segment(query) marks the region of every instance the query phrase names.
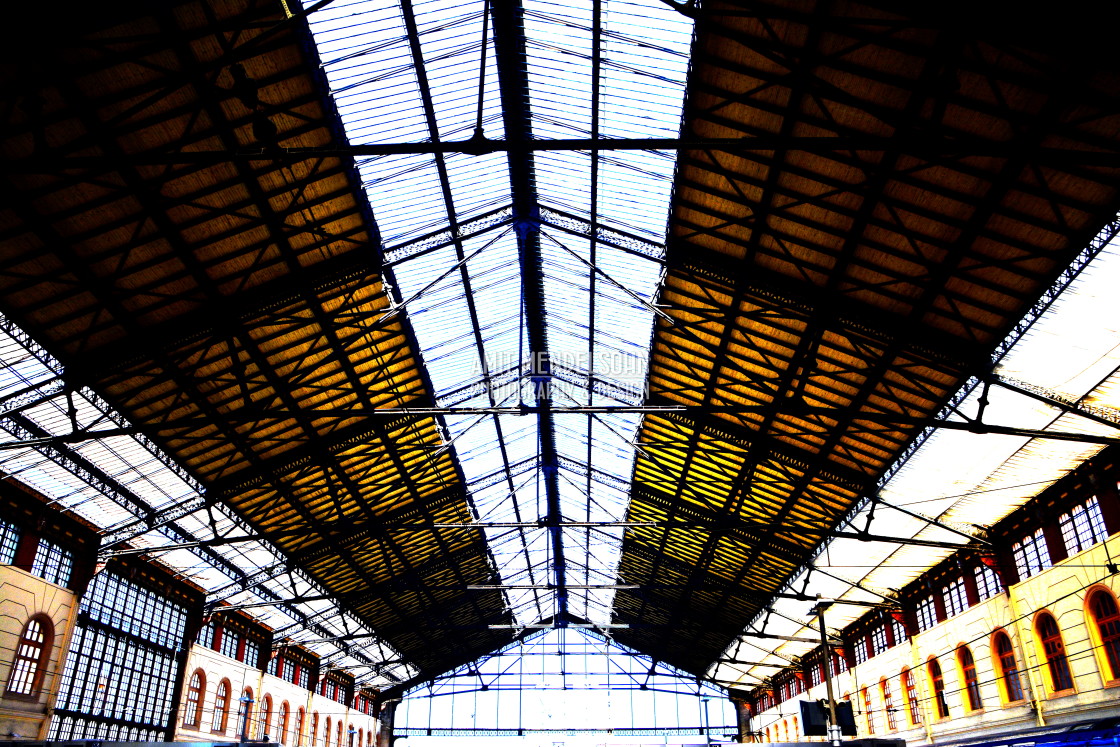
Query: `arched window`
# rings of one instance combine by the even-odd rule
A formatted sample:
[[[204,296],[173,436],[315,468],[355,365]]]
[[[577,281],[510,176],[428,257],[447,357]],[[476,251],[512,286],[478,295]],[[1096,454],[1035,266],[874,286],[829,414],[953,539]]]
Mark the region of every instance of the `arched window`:
[[[349,747],[344,740],[343,735],[343,728],[344,724],[341,718],[337,723],[337,734],[336,745],[339,747]]]
[[[1007,633],[1003,631],[997,631],[993,638],[993,648],[995,652],[997,666],[996,670],[1001,687],[1003,696],[1006,703],[1013,703],[1023,700],[1024,693],[1011,640]]]
[[[331,747],[331,720],[329,717],[325,720],[324,737],[324,747]]]
[[[1102,677],[1106,682],[1120,680],[1120,610],[1112,594],[1102,589],[1098,589],[1090,596],[1089,605],[1102,655],[1101,659]]]
[[[293,734],[292,745],[297,746],[303,744],[304,737],[303,737],[305,721],[305,708],[299,707],[297,711]]]
[[[976,711],[982,709],[982,702],[974,658],[968,646],[962,645],[957,649],[957,657],[965,692],[965,700],[969,711]]]
[[[800,735],[799,728],[799,723],[798,716],[794,715],[793,718],[793,732],[792,736],[795,738]]]
[[[257,729],[257,738],[263,740],[266,736],[271,737],[269,729],[272,715],[272,699],[270,694],[265,694],[262,699],[259,714]]]
[[[283,742],[286,740],[289,723],[289,705],[287,701],[283,701],[280,706],[278,711],[276,741]],[[293,740],[292,744],[296,744]]]
[[[1073,681],[1059,628],[1053,616],[1046,612],[1042,612],[1037,618],[1035,628],[1037,637],[1047,663],[1045,671],[1048,677],[1051,692],[1059,692],[1073,689]]]
[[[909,722],[911,726],[917,726],[922,724],[922,719],[916,687],[912,672],[908,669],[904,668],[901,673],[901,682],[902,688],[906,701]]]
[[[230,684],[228,680],[222,680],[219,684],[216,691],[212,723],[212,731],[217,732],[224,733],[227,727],[228,719],[230,695]]]
[[[184,726],[196,728],[201,726],[203,698],[205,690],[205,676],[202,670],[198,669],[192,675],[188,685],[184,721]]]
[[[319,730],[319,714],[315,711],[312,716],[310,734],[310,739],[313,747],[318,746]]]
[[[22,698],[36,698],[46,671],[53,640],[53,623],[44,615],[36,615],[29,619],[23,629],[16,650],[6,691],[7,695]]]
[[[892,694],[888,680],[883,677],[880,681],[880,690],[884,708],[886,724],[888,730],[897,730],[897,725]]]
[[[356,747],[363,747],[364,741],[364,729],[358,729],[356,743]]]
[[[873,717],[871,699],[869,688],[865,687],[862,691],[862,698],[867,729],[867,733],[871,735],[875,733],[873,721]]]
[[[945,696],[945,689],[944,680],[941,668],[937,659],[930,659],[927,666],[931,686],[934,696],[934,706],[938,718],[945,718],[949,717],[949,710]]]

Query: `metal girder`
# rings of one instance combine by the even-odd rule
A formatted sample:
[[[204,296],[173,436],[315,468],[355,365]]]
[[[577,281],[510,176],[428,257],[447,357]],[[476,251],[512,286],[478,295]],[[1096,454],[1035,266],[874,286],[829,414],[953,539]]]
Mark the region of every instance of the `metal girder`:
[[[552,376],[547,337],[543,277],[543,264],[540,245],[540,217],[532,150],[533,139],[530,118],[526,41],[520,0],[491,0],[490,9],[494,32],[495,63],[497,67],[506,143],[514,147],[509,152],[508,163],[521,274],[522,313],[524,318],[537,412],[540,459],[547,511],[546,520],[557,525],[562,519],[558,472],[559,466],[554,429],[550,388]],[[564,620],[568,613],[564,544],[559,527],[550,528],[552,572],[556,591],[556,617]]]
[[[224,586],[218,588],[208,593],[206,599],[206,605],[215,604],[241,591],[248,591],[255,588],[260,584],[290,570],[290,563],[280,561],[264,567],[250,574],[244,576]]]
[[[136,555],[152,555],[184,549],[193,549],[251,542],[268,542],[266,537],[259,535],[238,535],[226,537],[217,537],[209,539],[155,546],[111,549],[101,548],[98,552],[99,559]]]
[[[508,205],[456,223],[448,227],[405,242],[384,248],[382,254],[385,268],[391,268],[413,258],[421,256],[445,247],[459,246],[466,240],[511,223],[513,219],[512,207]]]
[[[1110,408],[1096,407],[1079,400],[1074,400],[1052,390],[1047,389],[1025,382],[1001,376],[993,373],[990,377],[991,383],[1055,407],[1064,411],[1113,428],[1120,428],[1120,412]]]
[[[326,638],[303,640],[298,640],[286,639],[274,641],[272,648],[275,650],[279,650],[291,647],[296,645],[301,646],[323,643],[333,643],[337,641],[351,641],[379,637],[374,633],[356,633],[333,636]]]
[[[51,400],[67,392],[67,385],[62,376],[56,375],[44,380],[20,389],[0,398],[0,419],[19,413]]]
[[[99,551],[99,555],[120,544],[132,541],[162,526],[166,525],[206,507],[209,503],[203,496],[195,496],[144,517],[103,530]]]
[[[746,405],[552,405],[548,400],[539,398],[535,405],[469,407],[335,408],[324,410],[303,409],[297,412],[301,415],[345,420],[407,416],[424,418],[445,415],[506,415],[531,416],[629,414],[670,414],[694,415],[767,413],[775,408],[772,404]],[[960,420],[885,412],[863,412],[851,407],[821,407],[797,406],[786,403],[782,413],[804,417],[845,418],[877,425],[918,425],[983,434],[994,434],[1111,445],[1120,442],[1120,438],[1096,434],[1034,429],[988,423],[977,420]],[[43,445],[75,443],[92,440],[180,430],[205,423],[202,418],[183,418],[142,427],[103,428],[0,443],[0,451]],[[296,412],[274,409],[268,411],[231,413],[228,417],[232,420],[259,422],[296,416]],[[877,432],[873,428],[852,424],[847,432]],[[347,444],[352,438],[337,439],[339,444]],[[1101,418],[1102,423],[1115,426],[1119,424]],[[786,430],[783,435],[796,435],[796,431]],[[177,434],[177,438],[185,440],[190,437]],[[1090,413],[1084,413],[1087,418],[1094,419]]]
[[[760,135],[725,138],[620,138],[510,139],[508,128],[506,140],[473,137],[467,140],[426,142],[337,145],[318,147],[264,147],[248,149],[218,149],[128,154],[118,159],[102,155],[74,156],[39,155],[6,160],[0,173],[48,173],[76,169],[116,169],[122,166],[137,166],[271,161],[285,163],[332,157],[349,158],[394,155],[451,154],[483,155],[493,153],[508,153],[515,160],[546,151],[638,150],[661,151],[706,150],[735,153],[749,151],[796,151],[822,154],[863,152],[876,153],[901,151],[926,158],[980,156],[1002,158],[1025,156],[1036,162],[1054,166],[1081,166],[1114,167],[1120,164],[1120,152],[1073,148],[1037,146],[1029,147],[1017,141],[995,141],[969,137],[950,138],[918,135],[884,137],[880,136],[840,136]],[[510,0],[494,0],[495,42],[498,52],[500,80],[503,55],[499,16],[506,11],[504,4]]]
[[[323,594],[284,598],[266,601],[217,606],[218,603],[208,604],[206,608],[208,612],[226,612],[265,607],[335,600],[338,595],[332,594]]]
[[[539,205],[539,214],[542,223],[565,232],[595,240],[598,244],[612,247],[663,264],[666,250],[665,245],[654,242],[554,208]]]

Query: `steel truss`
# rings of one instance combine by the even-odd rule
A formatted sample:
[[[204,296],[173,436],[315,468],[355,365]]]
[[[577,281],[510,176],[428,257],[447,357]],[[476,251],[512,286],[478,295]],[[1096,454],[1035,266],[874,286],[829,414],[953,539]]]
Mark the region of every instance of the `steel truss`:
[[[131,490],[102,471],[76,452],[61,444],[48,445],[44,442],[34,449],[104,495],[137,518],[119,529],[109,528],[103,536],[99,558],[106,558],[115,554],[105,549],[157,529],[170,540],[174,549],[191,549],[234,580],[225,589],[232,593],[252,589],[271,605],[282,607],[284,612],[295,620],[295,625],[322,637],[341,655],[359,663],[373,665],[390,683],[401,678],[388,667],[382,667],[381,661],[400,657],[385,654],[394,650],[380,636],[371,633],[368,652],[364,647],[337,640],[330,630],[315,622],[309,614],[293,605],[298,602],[286,600],[280,590],[261,587],[258,583],[273,576],[267,571],[251,573],[239,567],[226,556],[209,549],[213,545],[227,544],[221,538],[200,539],[180,527],[177,520],[204,507],[209,507],[244,532],[253,531],[242,519],[223,507],[210,505],[200,496],[182,504],[158,511]],[[38,401],[45,401],[66,392],[66,374],[60,363],[6,316],[0,315],[0,329],[18,342],[26,352],[55,374],[51,380],[64,388]],[[0,422],[0,428],[29,440],[43,440],[47,433],[17,411],[9,411]],[[156,459],[197,491],[204,489],[194,478],[142,433],[135,439]],[[127,422],[92,390],[81,388],[76,391],[94,405],[105,418],[121,424]],[[282,567],[312,589],[322,588],[304,572],[283,562]],[[339,605],[333,614],[348,618],[348,624],[361,628],[363,624]],[[279,551],[263,538],[254,534],[252,539],[279,556]],[[132,554],[149,554],[161,552],[161,547],[128,550]],[[41,392],[46,385],[40,384],[33,390]],[[211,594],[211,603],[218,600]]]
[[[1041,146],[1028,147],[1016,142],[1004,142],[965,137],[950,139],[914,135],[910,137],[755,135],[732,138],[580,138],[543,140],[527,139],[492,140],[484,137],[457,141],[336,145],[324,147],[266,147],[250,149],[201,150],[123,155],[119,161],[105,156],[41,156],[7,159],[3,171],[15,173],[53,173],[64,170],[117,168],[121,166],[200,165],[236,162],[259,162],[294,163],[311,159],[372,157],[390,155],[455,154],[482,155],[501,152],[521,158],[537,152],[634,150],[647,151],[711,151],[731,153],[779,151],[797,151],[816,154],[867,153],[895,152],[900,149],[930,158],[960,158],[978,156],[1003,158],[1026,157],[1051,166],[1120,166],[1120,152]]]

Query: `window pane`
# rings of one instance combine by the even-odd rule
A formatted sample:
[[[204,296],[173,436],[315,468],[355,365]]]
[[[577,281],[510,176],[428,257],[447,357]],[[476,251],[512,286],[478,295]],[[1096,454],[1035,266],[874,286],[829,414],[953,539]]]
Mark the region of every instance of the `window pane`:
[[[1015,702],[1023,699],[1024,695],[1011,641],[1007,634],[1001,632],[996,637],[996,649],[1000,664],[1001,674],[1005,696],[1009,702]]]
[[[1042,529],[1041,528],[1012,545],[1012,552],[1017,571],[1020,579],[1026,579],[1038,572],[1052,566]]]
[[[943,598],[947,616],[951,617],[961,613],[969,607],[968,603],[964,580],[959,578],[946,585],[943,590]]]
[[[1002,585],[996,571],[992,568],[982,564],[975,568],[975,578],[979,595],[981,601],[989,599],[1002,592]]]
[[[1063,514],[1059,519],[1059,523],[1066,550],[1068,555],[1073,555],[1106,539],[1107,533],[1097,499],[1095,495],[1085,503],[1072,509],[1069,513]]]
[[[155,610],[155,603],[173,605],[159,595],[106,570],[95,575],[81,603],[81,611],[67,659],[67,670],[74,672],[70,685],[60,689],[55,718],[70,717],[84,734],[96,734],[109,729],[133,729],[165,739],[171,732],[171,705],[175,692],[176,653],[184,644],[183,615],[141,617],[144,609]]]
[[[1064,645],[1056,622],[1050,614],[1042,614],[1038,620],[1037,629],[1045,654],[1052,687],[1055,692],[1074,688],[1072,677],[1064,650]]]
[[[19,530],[13,525],[0,519],[0,564],[4,565],[13,563],[20,535]]]
[[[17,647],[7,688],[7,693],[26,696],[34,695],[41,666],[46,634],[43,623],[33,618],[26,626]]]
[[[923,632],[931,628],[937,623],[935,603],[932,596],[928,596],[921,601],[916,608],[916,612],[919,632]]]
[[[1097,628],[1106,664],[1110,671],[1104,673],[1106,680],[1120,679],[1120,610],[1111,594],[1104,591],[1096,591],[1093,596],[1090,605]]]
[[[73,564],[72,554],[55,543],[45,540],[40,540],[33,563],[31,573],[49,582],[61,586],[65,586],[69,583]]]
[[[877,655],[887,650],[887,638],[885,626],[879,624],[873,631],[871,635],[872,656]]]

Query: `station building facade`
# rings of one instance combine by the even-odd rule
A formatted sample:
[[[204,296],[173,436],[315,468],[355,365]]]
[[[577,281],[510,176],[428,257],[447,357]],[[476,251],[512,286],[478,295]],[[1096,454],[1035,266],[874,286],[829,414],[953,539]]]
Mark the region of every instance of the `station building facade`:
[[[41,496],[12,479],[0,480],[0,695],[0,740],[82,739],[144,741],[236,742],[245,738],[306,747],[373,747],[377,740],[376,691],[357,689],[354,676],[324,664],[313,651],[275,639],[272,631],[245,613],[219,609],[207,612],[203,590],[154,561],[134,556],[97,563],[98,532],[84,521],[56,510]]]
[[[804,741],[799,701],[826,699],[825,672],[831,676],[835,697],[850,700],[860,736],[899,738],[916,743],[957,741],[1039,728],[1120,718],[1120,509],[1118,453],[1114,448],[1089,461],[986,532],[989,545],[958,551],[899,591],[896,604],[870,611],[841,633],[842,646],[817,649],[772,676],[768,682],[750,691],[745,703],[750,719],[750,740],[762,742]]]
[[[843,645],[816,649],[744,695],[744,740],[760,742],[803,741],[799,701],[825,698],[827,673],[838,697],[851,701],[861,736],[896,737],[915,743],[951,742],[1039,727],[1120,717],[1120,452],[1112,449],[1091,460],[987,531],[987,543],[956,552],[840,633]],[[95,739],[205,741],[262,740],[302,747],[373,747],[379,744],[378,692],[360,689],[353,675],[321,661],[316,653],[282,639],[243,610],[206,609],[203,590],[152,560],[134,556],[97,563],[98,532],[81,520],[58,511],[37,493],[8,478],[0,486],[0,739]]]

